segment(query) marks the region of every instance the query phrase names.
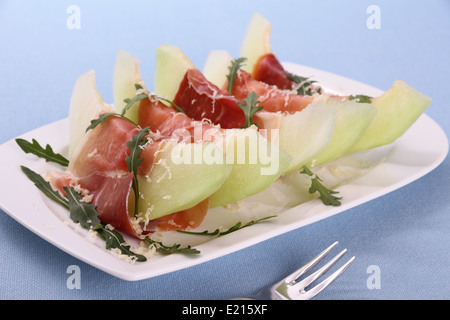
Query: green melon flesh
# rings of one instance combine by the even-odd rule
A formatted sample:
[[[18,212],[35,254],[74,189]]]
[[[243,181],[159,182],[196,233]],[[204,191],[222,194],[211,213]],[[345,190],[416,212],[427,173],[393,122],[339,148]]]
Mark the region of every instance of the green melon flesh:
[[[220,88],[223,88],[223,86],[227,81],[227,76],[229,73],[229,68],[233,59],[231,55],[227,51],[223,50],[211,50],[207,58],[202,72],[206,78]]]
[[[377,114],[377,110],[373,105],[366,103],[358,103],[354,101],[346,100],[334,99],[330,98],[325,103],[336,110],[337,119],[336,120],[336,124],[331,141],[323,151],[313,159],[310,166],[316,166],[336,160],[347,152],[363,135]]]
[[[179,47],[163,44],[158,47],[155,54],[155,58],[154,89],[155,93],[168,99],[169,100],[173,100],[179,88],[179,86],[185,75],[187,70],[196,67],[187,56],[182,51]]]
[[[271,52],[271,44],[270,40],[272,27],[271,23],[264,17],[260,13],[255,13],[252,17],[247,27],[243,40],[241,47],[240,56],[247,58],[246,64],[242,69],[248,72],[252,72],[255,64],[259,58],[263,55]]]
[[[126,104],[123,99],[132,99],[136,94],[136,89],[135,84],[142,83],[140,68],[140,60],[132,54],[124,50],[119,50],[116,59],[113,76],[113,90],[114,106],[117,113],[121,113]],[[138,114],[139,102],[136,102],[124,115],[137,124]]]
[[[218,148],[213,143],[193,143],[187,144],[183,143],[177,144],[174,142],[169,141],[158,155],[155,161],[155,164],[148,177],[139,177],[139,187],[140,197],[138,207],[138,215],[146,220],[156,219],[156,218],[176,212],[191,208],[207,198],[221,187],[230,174],[231,170],[231,165],[227,165],[224,161],[210,164],[202,160],[197,164],[192,161],[181,161],[182,156],[187,153],[193,155],[194,153],[201,154],[208,152],[207,148]]]
[[[233,203],[256,193],[266,188],[278,178],[282,173],[282,171],[277,172],[272,175],[260,176],[260,169],[265,166],[260,164],[252,165],[241,165],[234,163],[232,172],[222,188],[215,194],[211,198],[211,207]],[[173,97],[178,89],[180,83],[187,69],[193,67],[189,60],[179,48],[173,46],[163,45],[157,49],[157,62],[156,62],[158,73],[155,77],[155,88],[158,88],[158,95],[161,91],[165,96]],[[287,162],[289,162],[289,156],[281,150],[277,149],[280,155],[280,170],[284,169]],[[267,148],[277,148],[269,145],[271,144],[265,139],[260,142],[265,143]],[[251,184],[242,181],[254,180]],[[236,138],[241,140],[239,133]],[[245,135],[243,129],[241,135]],[[229,152],[225,149],[225,153]]]
[[[102,113],[109,112],[113,112],[113,107],[105,103],[96,86],[95,75],[95,70],[91,70],[78,77],[74,86],[70,102],[69,117],[69,160],[73,157],[75,153],[86,133],[86,130],[89,125],[91,120],[97,118]]]
[[[419,117],[431,103],[431,99],[418,91],[403,81],[397,79],[391,88],[380,96],[372,99],[372,104],[378,111],[376,116],[361,138],[348,152],[356,152],[370,149],[389,144],[404,134],[404,133]]]
[[[337,113],[335,109],[323,103],[313,103],[304,109],[293,114],[284,115],[280,115],[278,144],[280,148],[288,152],[291,156],[293,160],[286,170],[288,172],[299,169],[310,162],[327,147],[331,140],[336,125]]]
[[[226,148],[226,161],[233,164],[231,174],[221,187],[210,198],[210,207],[216,207],[234,203],[257,193],[271,186],[284,172],[292,159],[288,153],[267,141],[262,135],[258,133],[256,127],[251,127],[246,129],[236,129],[228,132],[234,132],[230,136]]]

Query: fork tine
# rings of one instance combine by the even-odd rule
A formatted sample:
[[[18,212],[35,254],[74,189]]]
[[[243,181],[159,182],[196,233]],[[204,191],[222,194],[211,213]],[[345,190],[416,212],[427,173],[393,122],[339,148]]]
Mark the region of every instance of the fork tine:
[[[355,259],[355,256],[354,256],[349,260],[342,266],[332,274],[320,283],[304,293],[305,297],[303,298],[307,299],[311,299],[323,290],[330,284],[340,276],[348,267]]]
[[[319,269],[312,274],[307,277],[294,285],[295,288],[299,290],[305,290],[307,286],[308,286],[313,282],[319,278],[321,276],[329,269],[346,253],[347,249],[345,249],[342,251],[327,263]]]
[[[338,245],[338,241],[336,241],[326,249],[306,264],[293,273],[284,279],[286,283],[294,283],[296,279],[308,271],[326,256],[334,247]]]

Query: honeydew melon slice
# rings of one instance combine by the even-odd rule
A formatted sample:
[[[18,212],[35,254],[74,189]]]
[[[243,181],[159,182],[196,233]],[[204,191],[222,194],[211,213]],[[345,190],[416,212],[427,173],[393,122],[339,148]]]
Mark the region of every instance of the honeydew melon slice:
[[[70,102],[69,115],[69,160],[73,157],[76,151],[86,134],[86,130],[89,125],[91,120],[97,118],[101,113],[112,112],[114,111],[113,107],[105,102],[96,87],[95,70],[91,70],[78,77],[74,86]]]
[[[191,208],[207,198],[221,187],[230,174],[232,167],[223,160],[223,155],[218,147],[213,144],[208,142],[196,143],[179,143],[168,140],[162,149],[159,151],[155,160],[155,164],[148,176],[144,177],[139,177],[139,187],[140,197],[138,207],[138,216],[144,219],[144,221],[150,220],[176,212]],[[222,161],[208,162],[204,155],[207,155],[215,153],[215,159],[222,159]],[[200,161],[196,161],[194,157],[199,157]]]
[[[431,98],[423,94],[403,81],[397,80],[390,89],[378,97],[372,98],[372,104],[378,111],[376,116],[361,138],[348,152],[356,152],[370,149],[381,146],[386,145],[391,143],[404,134],[407,129],[412,125],[431,103]]]
[[[154,166],[147,177],[139,177],[139,188],[141,199],[139,199],[139,210],[145,213],[149,212],[150,219],[191,208],[207,198],[219,188],[230,174],[232,166],[225,163],[225,161],[208,164],[204,163],[192,164],[192,162],[180,163],[176,159],[179,154],[171,151],[180,144],[168,140],[164,148],[160,149],[157,154]],[[105,103],[96,88],[94,71],[89,71],[78,78],[74,88],[69,115],[69,121],[71,129],[70,148],[73,152],[73,157],[76,157],[83,144],[88,140],[92,131],[85,132],[91,120],[97,118],[101,113],[114,112],[113,106]],[[211,143],[201,143],[199,144],[182,144],[181,152],[194,154],[194,151],[201,154],[207,149],[209,153],[215,153],[217,159],[224,158],[221,149]]]
[[[113,92],[114,106],[117,113],[121,113],[126,104],[123,99],[133,98],[136,94],[135,84],[142,83],[140,68],[140,60],[132,54],[124,50],[119,50],[116,59],[113,76]],[[136,123],[138,119],[138,112],[139,102],[136,102],[124,115]]]
[[[260,134],[255,126],[244,129],[232,129],[228,130],[225,144],[225,156],[227,163],[232,163],[233,167],[230,176],[219,189],[210,198],[210,207],[216,207],[234,203],[264,190],[274,183],[285,171],[291,161],[291,156],[285,151],[270,143]]]
[[[323,151],[312,160],[311,166],[316,166],[336,160],[347,152],[363,135],[377,114],[377,109],[372,105],[368,103],[360,103],[350,100],[342,100],[334,98],[330,98],[325,101],[326,105],[335,109],[337,117],[336,120],[336,125],[330,142]]]
[[[269,142],[261,136],[258,140],[262,147],[268,150],[275,149],[280,155],[280,166],[278,171],[270,175],[261,175],[260,172],[265,167],[263,159],[258,158],[257,163],[248,165],[233,163],[232,171],[229,177],[225,182],[223,187],[215,194],[210,199],[210,206],[214,207],[233,203],[256,193],[270,186],[282,173],[290,159],[289,155],[284,152],[275,146],[271,146]],[[156,65],[158,70],[158,74],[155,78],[155,88],[159,88],[157,94],[165,93],[166,98],[169,94],[172,99],[175,95],[187,69],[196,67],[185,61],[190,61],[179,48],[167,45],[162,45],[158,50]],[[232,135],[237,141],[241,140],[243,136],[248,135],[248,131],[237,129],[232,131],[240,134]],[[224,148],[226,157],[230,155],[231,150]],[[252,183],[242,183],[242,181],[249,181],[252,180]]]
[[[229,66],[231,66],[231,62],[234,60],[227,50],[211,50],[206,60],[205,64],[203,68],[203,74],[209,81],[213,83],[220,88],[223,88],[223,86],[227,81],[227,76],[229,73]]]
[[[241,47],[240,56],[248,59],[242,69],[250,73],[252,72],[255,64],[260,57],[265,54],[270,53],[272,49],[270,40],[272,28],[272,24],[264,17],[259,13],[255,13],[252,17],[247,27],[243,40]]]
[[[285,173],[300,169],[308,164],[325,149],[332,139],[336,124],[337,118],[337,113],[336,109],[322,102],[315,102],[303,109],[292,114],[286,114],[261,111],[257,113],[262,128],[266,129],[267,136],[269,140],[287,152],[293,158]]]
[[[191,60],[185,55],[179,47],[165,44],[163,44],[156,49],[155,58],[154,89],[155,93],[168,99],[169,100],[173,100],[178,90],[180,84],[185,75],[187,70],[195,67]]]

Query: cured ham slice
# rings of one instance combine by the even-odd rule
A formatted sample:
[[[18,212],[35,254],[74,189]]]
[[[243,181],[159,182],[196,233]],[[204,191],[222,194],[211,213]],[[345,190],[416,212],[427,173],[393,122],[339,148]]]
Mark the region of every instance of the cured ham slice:
[[[303,109],[314,101],[314,98],[310,96],[301,96],[291,90],[284,90],[280,89],[275,86],[253,79],[250,73],[240,70],[238,71],[231,95],[226,90],[222,90],[212,83],[197,69],[189,69],[186,73],[173,102],[182,108],[187,116],[195,120],[201,120],[206,119],[210,120],[213,124],[217,124],[226,129],[233,128],[241,128],[245,123],[245,115],[237,103],[243,101],[247,97],[249,93],[254,92],[258,95],[259,106],[264,106],[263,111],[272,112],[294,113]],[[261,123],[257,112],[252,120],[257,124]]]
[[[73,187],[84,195],[96,207],[99,214],[99,219],[105,224],[110,224],[117,229],[133,236],[138,237],[129,213],[129,201],[133,179],[133,175],[128,171],[125,159],[129,154],[129,150],[125,143],[140,130],[130,122],[118,117],[109,117],[106,122],[92,130],[85,136],[81,146],[70,163],[66,175],[53,175],[52,183],[61,193],[64,186]]]
[[[188,139],[183,133],[188,133],[190,136],[190,142],[206,141],[213,142],[216,135],[209,135],[204,133],[211,129],[218,134],[224,134],[224,129],[221,128],[207,121],[195,120],[184,113],[178,111],[171,107],[169,107],[159,101],[152,101],[148,99],[141,100],[138,116],[138,122],[141,127],[145,127],[150,126],[152,131],[157,134],[158,139],[171,139],[176,138],[178,134],[180,141]]]
[[[109,176],[103,173],[96,172],[91,175],[80,179],[79,184],[89,189],[93,196],[92,202],[96,207],[99,214],[99,219],[105,224],[109,224],[118,230],[120,230],[134,236],[138,236],[130,216],[128,212],[130,195],[133,178],[133,174],[129,173],[124,175],[114,176]]]
[[[194,207],[178,212],[168,215],[164,216],[160,218],[149,221],[145,229],[148,231],[162,231],[181,230],[185,230],[188,228],[194,228],[200,225],[204,218],[209,208],[210,200],[207,198]]]
[[[129,154],[129,149],[125,144],[131,140],[133,135],[135,135],[139,132],[139,128],[132,123],[120,117],[110,116],[104,123],[89,131],[82,143],[82,146],[75,155],[74,159],[71,161],[68,169],[74,176],[81,177],[87,176],[96,171],[109,173],[116,172],[128,172],[128,168],[125,159]]]
[[[300,111],[313,102],[314,98],[311,96],[302,96],[297,94],[297,92],[290,90],[283,90],[275,86],[253,79],[250,73],[240,69],[237,74],[231,94],[238,99],[245,99],[251,92],[255,92],[258,96],[259,106],[263,106],[263,111],[274,112],[282,112],[293,113],[297,111]]]
[[[211,82],[207,80],[205,76],[197,69],[188,69],[181,83],[173,101],[177,105],[181,107],[188,117],[197,120],[209,119],[214,124],[220,124],[221,128],[227,129],[232,128],[241,128],[245,123],[245,117],[243,112],[238,105],[239,100],[231,95],[226,91],[222,90]]]
[[[251,76],[254,79],[266,83],[266,84],[275,86],[280,89],[287,90],[291,90],[295,88],[296,83],[288,77],[286,76],[287,72],[283,67],[277,58],[273,53],[268,53],[260,57],[255,64]]]
[[[62,193],[64,186],[68,187],[75,186],[78,190],[82,190],[91,203],[95,205],[99,214],[99,219],[105,224],[110,224],[116,229],[136,237],[153,231],[183,229],[197,226],[203,219],[206,214],[209,202],[205,201],[189,209],[174,213],[168,216],[156,219],[150,223],[144,221],[138,225],[132,214],[134,210],[134,194],[132,190],[133,174],[129,172],[125,159],[130,154],[130,150],[126,144],[132,137],[138,133],[139,128],[129,121],[119,117],[111,116],[105,122],[89,132],[86,136],[82,146],[70,163],[67,174],[63,175],[52,175],[52,184]],[[139,167],[138,175],[145,176],[152,170],[157,152],[165,142],[161,139],[145,146],[140,155],[143,159]]]

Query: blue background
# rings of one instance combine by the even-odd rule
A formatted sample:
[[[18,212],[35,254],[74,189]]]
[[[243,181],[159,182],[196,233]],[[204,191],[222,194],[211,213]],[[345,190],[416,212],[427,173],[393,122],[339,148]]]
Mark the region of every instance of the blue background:
[[[3,1],[0,5],[0,144],[28,131],[66,117],[73,84],[77,76],[90,69],[96,69],[97,87],[106,101],[112,102],[112,73],[117,50],[121,48],[130,51],[142,60],[141,70],[144,79],[151,88],[155,48],[162,43],[180,46],[197,66],[202,67],[210,49],[226,49],[237,58],[245,29],[252,14],[257,10],[272,23],[272,47],[281,60],[295,62],[342,75],[385,90],[400,78],[434,99],[427,112],[449,135],[450,65],[450,0],[414,1],[363,1],[359,0],[319,1],[280,0],[274,1],[197,0],[191,1]],[[0,212],[0,299],[224,299],[253,293],[293,271],[335,240],[340,242],[339,248],[346,248],[357,258],[347,273],[315,299],[448,299],[450,295],[449,253],[450,207],[449,201],[450,161],[448,157],[439,167],[428,175],[401,189],[335,216],[206,263],[176,272],[137,282],[129,282],[115,278],[68,255],[26,229],[6,214]],[[366,25],[368,5],[378,5],[381,10],[381,29],[369,29]],[[78,5],[81,11],[81,29],[69,30],[66,25],[69,15],[65,10],[71,5]],[[77,264],[81,270],[81,289],[68,289],[66,268]],[[379,266],[381,273],[381,288],[369,290],[366,284],[369,265]]]

